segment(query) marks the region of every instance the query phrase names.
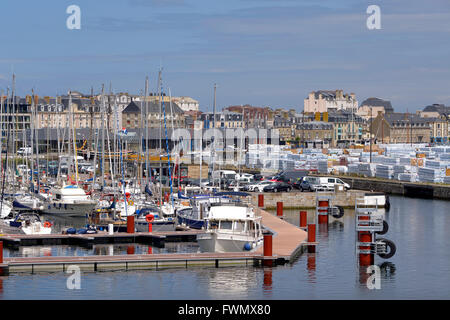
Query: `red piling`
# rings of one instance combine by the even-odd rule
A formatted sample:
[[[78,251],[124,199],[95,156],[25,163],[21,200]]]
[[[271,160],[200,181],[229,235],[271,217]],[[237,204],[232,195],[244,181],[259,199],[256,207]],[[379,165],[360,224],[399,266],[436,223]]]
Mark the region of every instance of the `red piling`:
[[[323,209],[319,209],[318,212],[318,222],[319,224],[323,224],[328,223],[328,213],[329,201],[327,200],[322,200],[318,202],[318,207],[324,207]]]
[[[135,230],[134,215],[130,215],[132,216],[127,216],[127,233],[134,233]]]
[[[307,226],[307,212],[305,211],[300,211],[300,225],[299,223],[300,228],[306,228]]]
[[[358,234],[358,241],[364,243],[368,243],[367,247],[363,245],[359,246],[359,250],[365,250],[368,252],[372,249],[370,244],[372,241],[372,233],[367,231],[359,231]],[[360,266],[369,266],[374,264],[374,255],[373,253],[366,253],[362,252],[364,253],[359,253],[359,260]],[[370,220],[370,216],[361,216],[360,215],[359,220]]]
[[[264,195],[262,194],[258,194],[258,207],[262,208],[263,206],[264,208]]]
[[[278,217],[282,217],[283,215],[283,202],[277,202],[277,215]]]
[[[308,230],[307,228],[308,238],[308,243],[311,243],[316,242],[316,225],[314,224],[308,224]],[[314,253],[315,251],[315,245],[309,245],[308,248],[308,252],[310,253]]]
[[[152,223],[148,223],[148,232],[151,233],[152,231]]]
[[[265,257],[267,256],[271,257],[272,255],[272,234],[264,234],[264,243],[263,254]]]
[[[135,249],[134,246],[128,246],[127,249],[127,254],[130,254],[131,255],[135,253]]]
[[[265,233],[264,236],[263,253],[264,257],[272,257],[272,248],[273,250],[272,241],[272,234],[270,233]],[[264,260],[263,265],[271,267],[273,262],[272,260]]]
[[[0,264],[4,263],[3,262],[3,243],[4,242],[0,241]]]

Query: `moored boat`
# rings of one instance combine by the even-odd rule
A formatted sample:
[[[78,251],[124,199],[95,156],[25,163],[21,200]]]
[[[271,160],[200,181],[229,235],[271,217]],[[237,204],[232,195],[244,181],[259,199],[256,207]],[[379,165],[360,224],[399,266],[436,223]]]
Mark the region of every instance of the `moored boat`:
[[[255,210],[247,204],[229,201],[225,202],[212,203],[206,221],[206,229],[205,233],[197,235],[197,240],[201,252],[235,252],[252,251],[259,247],[263,242],[262,226],[261,223],[262,217],[256,214]]]

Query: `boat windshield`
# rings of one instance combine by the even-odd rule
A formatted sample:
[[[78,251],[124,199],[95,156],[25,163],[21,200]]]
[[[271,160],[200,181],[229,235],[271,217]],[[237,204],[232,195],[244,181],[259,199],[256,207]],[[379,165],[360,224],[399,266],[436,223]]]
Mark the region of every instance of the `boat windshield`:
[[[220,224],[220,229],[226,229],[231,230],[232,228],[232,222],[230,221],[221,221]]]

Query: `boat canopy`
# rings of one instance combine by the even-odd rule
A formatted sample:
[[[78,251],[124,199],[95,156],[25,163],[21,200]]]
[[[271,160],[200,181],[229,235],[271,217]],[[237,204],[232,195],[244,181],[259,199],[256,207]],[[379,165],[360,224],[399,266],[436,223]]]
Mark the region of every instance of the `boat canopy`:
[[[220,192],[214,193],[214,196],[240,196],[245,197],[250,196],[250,194],[245,192],[237,192],[232,191],[228,192]]]

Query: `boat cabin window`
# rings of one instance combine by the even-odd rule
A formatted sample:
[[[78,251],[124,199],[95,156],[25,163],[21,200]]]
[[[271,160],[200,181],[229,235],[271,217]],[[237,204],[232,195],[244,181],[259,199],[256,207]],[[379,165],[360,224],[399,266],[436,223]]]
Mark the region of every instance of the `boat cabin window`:
[[[221,221],[220,224],[220,228],[223,229],[227,229],[231,230],[232,228],[232,222],[230,221]]]
[[[56,200],[61,200],[61,194],[55,194]]]
[[[234,230],[240,232],[245,230],[245,223],[243,222],[236,221],[234,224]]]

